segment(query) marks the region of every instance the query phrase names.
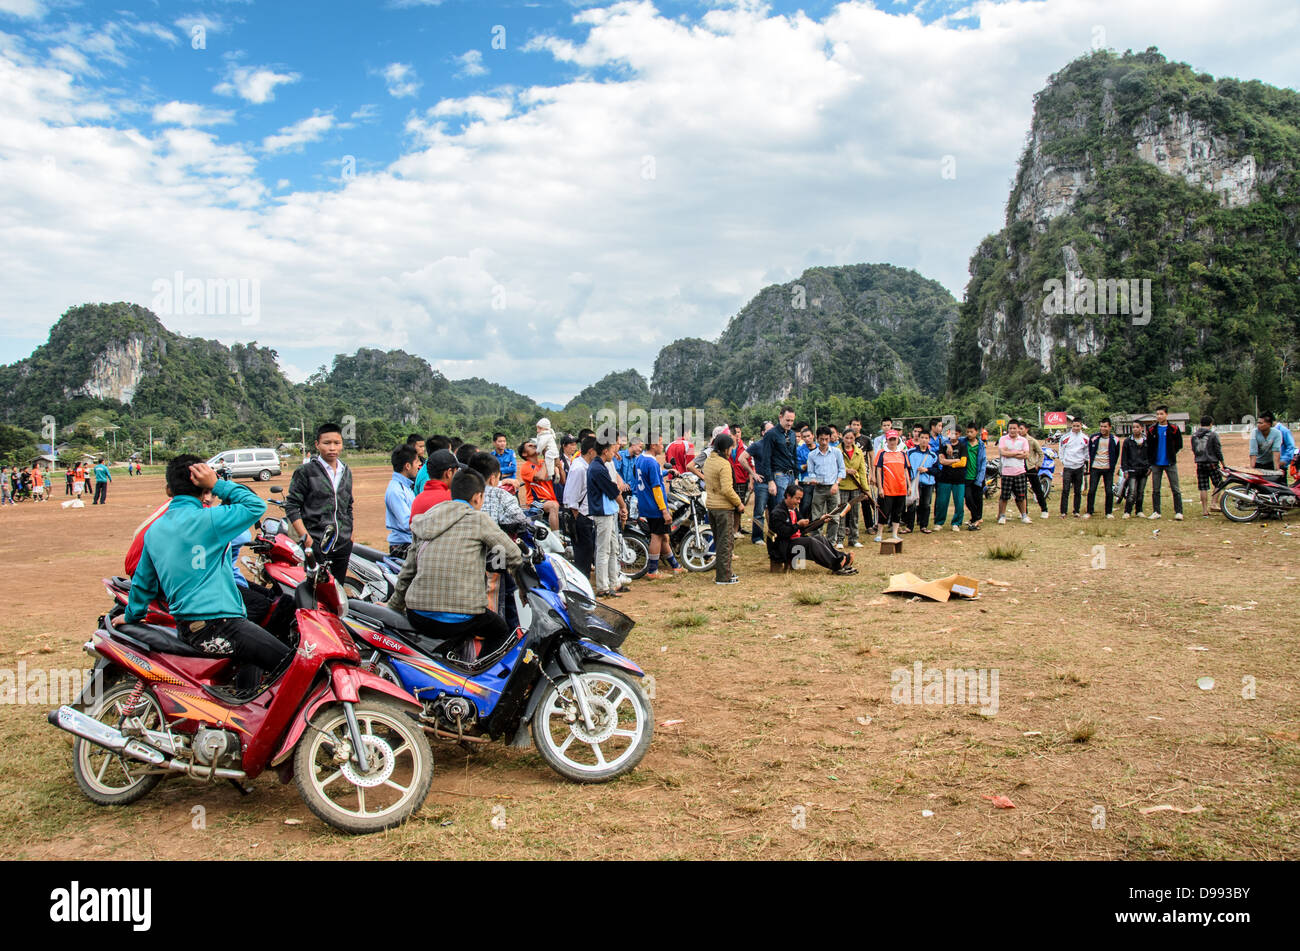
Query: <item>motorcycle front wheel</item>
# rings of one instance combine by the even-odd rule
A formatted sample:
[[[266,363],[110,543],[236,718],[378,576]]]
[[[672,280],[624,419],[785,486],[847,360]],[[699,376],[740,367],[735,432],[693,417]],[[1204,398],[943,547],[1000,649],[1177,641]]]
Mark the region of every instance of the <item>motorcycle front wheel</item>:
[[[648,546],[644,539],[636,535],[620,534],[620,553],[619,558],[621,571],[633,579],[641,578],[647,571],[649,558]]]
[[[359,730],[366,749],[369,771],[362,773],[353,757],[339,764],[335,751],[352,745],[342,704],[332,704],[318,711],[297,747],[294,758],[295,778],[300,794],[311,811],[326,823],[347,833],[362,834],[384,830],[405,822],[424,802],[433,779],[433,755],[423,732],[402,706],[386,699],[367,697],[353,705]]]
[[[588,730],[578,711],[570,675],[547,685],[532,720],[532,737],[537,750],[550,767],[569,780],[582,783],[597,783],[611,780],[635,768],[649,749],[653,734],[653,713],[651,703],[635,677],[617,668],[601,664],[589,664],[580,676],[592,714],[594,729]]]
[[[73,772],[77,783],[87,798],[100,805],[126,805],[141,799],[163,779],[163,773],[151,770],[150,765],[116,753],[77,736],[73,744]],[[84,713],[118,730],[126,726],[155,730],[163,730],[161,710],[156,699],[146,689],[133,708],[124,715],[123,706],[138,683],[134,677],[109,684],[99,702]]]
[[[716,552],[712,550],[714,540],[711,528],[702,528],[698,534],[692,531],[687,532],[680,543],[678,557],[681,563],[691,572],[703,572],[713,570],[716,560]]]
[[[1255,502],[1238,499],[1230,495],[1225,491],[1221,498],[1221,508],[1225,518],[1238,523],[1244,523],[1252,521],[1259,517],[1260,509]]]

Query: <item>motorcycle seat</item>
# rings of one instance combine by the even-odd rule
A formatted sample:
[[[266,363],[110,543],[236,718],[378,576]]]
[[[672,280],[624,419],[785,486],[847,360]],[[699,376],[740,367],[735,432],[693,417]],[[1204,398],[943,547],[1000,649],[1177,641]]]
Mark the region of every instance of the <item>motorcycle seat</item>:
[[[122,635],[152,652],[172,654],[185,657],[193,657],[216,656],[206,654],[191,647],[179,638],[175,632],[160,626],[141,624],[124,624],[114,628],[114,632]]]
[[[373,562],[382,562],[387,556],[387,552],[382,552],[376,549],[354,542],[351,551],[360,557]]]
[[[390,609],[383,605],[363,601],[356,599],[349,599],[348,608],[350,614],[364,618],[391,629],[405,633],[414,633],[414,629],[410,622],[405,615]]]

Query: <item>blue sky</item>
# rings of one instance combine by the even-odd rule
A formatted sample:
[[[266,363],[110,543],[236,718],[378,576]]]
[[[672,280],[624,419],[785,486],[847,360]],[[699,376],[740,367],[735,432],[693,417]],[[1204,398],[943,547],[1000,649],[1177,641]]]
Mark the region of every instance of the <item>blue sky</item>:
[[[294,379],[361,345],[415,351],[451,377],[483,376],[545,400],[563,401],[608,371],[634,366],[648,375],[659,347],[682,335],[713,337],[764,284],[794,279],[807,266],[883,261],[916,268],[962,296],[969,256],[981,237],[1002,227],[1007,190],[1031,115],[1031,98],[1052,72],[1095,46],[1160,49],[1203,70],[1296,87],[1300,5],[1284,0],[1123,3],[1116,0],[933,2],[506,2],[248,2],[148,3],[0,0],[0,266],[5,274],[0,362],[28,355],[64,309],[86,301],[182,302],[170,283],[238,284],[250,290],[242,310],[176,306],[158,315],[176,332],[274,346]],[[945,156],[955,162],[956,176],[939,174]]]

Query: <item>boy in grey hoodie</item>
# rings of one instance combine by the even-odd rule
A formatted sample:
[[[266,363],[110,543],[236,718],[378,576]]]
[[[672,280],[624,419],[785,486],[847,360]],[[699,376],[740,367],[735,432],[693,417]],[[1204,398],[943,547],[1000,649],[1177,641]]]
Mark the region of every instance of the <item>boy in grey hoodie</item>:
[[[1210,483],[1215,480],[1220,466],[1224,465],[1224,458],[1218,434],[1212,430],[1213,421],[1210,416],[1206,415],[1201,418],[1199,428],[1192,434],[1191,441],[1196,466],[1197,480],[1203,518],[1208,518],[1210,513],[1219,511],[1217,507],[1211,508],[1208,499]]]

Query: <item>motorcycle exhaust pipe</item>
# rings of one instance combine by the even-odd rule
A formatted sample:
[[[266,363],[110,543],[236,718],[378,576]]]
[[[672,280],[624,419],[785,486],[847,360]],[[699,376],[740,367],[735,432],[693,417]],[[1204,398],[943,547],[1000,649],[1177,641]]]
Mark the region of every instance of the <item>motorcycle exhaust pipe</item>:
[[[223,779],[241,781],[247,778],[246,773],[241,770],[207,766],[200,764],[172,760],[166,764],[171,769],[184,773],[194,778],[206,780]]]
[[[50,724],[113,752],[156,766],[162,765],[167,757],[161,752],[146,745],[135,739],[126,737],[118,730],[65,705],[48,714],[47,720]]]
[[[1229,497],[1248,504],[1255,505],[1258,501],[1256,493],[1252,491],[1250,492],[1234,487],[1224,488],[1224,496]]]

